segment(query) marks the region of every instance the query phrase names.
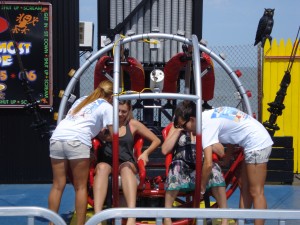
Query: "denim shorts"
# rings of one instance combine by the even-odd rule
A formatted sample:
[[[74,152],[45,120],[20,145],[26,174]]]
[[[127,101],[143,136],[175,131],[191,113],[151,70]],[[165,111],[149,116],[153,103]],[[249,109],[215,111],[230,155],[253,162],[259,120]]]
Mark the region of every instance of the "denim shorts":
[[[62,141],[54,140],[50,140],[50,157],[56,159],[69,159],[69,160],[73,159],[90,158],[90,147],[84,144],[78,140],[72,140]]]
[[[245,162],[248,164],[257,164],[264,163],[268,162],[271,152],[272,148],[272,146],[270,146],[263,149],[257,150],[253,150],[246,152],[245,153]]]

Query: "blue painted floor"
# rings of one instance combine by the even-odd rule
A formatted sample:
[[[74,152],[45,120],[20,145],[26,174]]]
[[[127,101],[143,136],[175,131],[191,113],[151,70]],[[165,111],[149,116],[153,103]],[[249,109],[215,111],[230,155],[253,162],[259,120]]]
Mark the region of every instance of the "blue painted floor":
[[[298,185],[266,185],[265,188],[265,195],[267,200],[268,208],[271,209],[295,209],[300,210],[300,186]],[[239,190],[236,190],[233,195],[228,201],[229,208],[238,208],[239,200]],[[300,224],[300,220],[286,221],[286,225],[298,225]],[[264,225],[273,225],[278,224],[278,221],[267,220]],[[247,224],[251,225],[254,222],[248,221],[247,220]]]
[[[23,184],[21,185],[0,185],[0,206],[37,206],[47,208],[47,201],[48,195],[51,185],[49,184]],[[265,188],[266,197],[268,202],[268,208],[273,209],[300,209],[300,185],[296,184],[297,185],[266,185]],[[74,191],[72,185],[67,185],[63,196],[59,213],[65,221],[69,224],[74,210]],[[22,225],[27,224],[26,218],[22,218],[0,217],[0,225]],[[239,194],[238,189],[231,197],[228,202],[230,208],[238,208]],[[35,220],[35,225],[45,225],[49,222],[39,218]],[[296,225],[300,224],[300,221],[288,221],[286,225]],[[266,221],[266,225],[278,224],[270,220]],[[254,224],[250,222],[247,224]]]
[[[52,184],[32,184],[10,185],[4,184],[6,185],[0,185],[0,206],[35,206],[47,208],[48,206],[48,195]],[[74,211],[74,193],[73,186],[67,185],[64,192],[59,213],[62,218],[68,223],[70,222]],[[27,224],[27,218],[23,217],[14,217],[16,218],[8,217],[0,217],[0,225],[22,225]],[[41,218],[37,218],[35,221],[35,225],[48,225],[47,221]]]

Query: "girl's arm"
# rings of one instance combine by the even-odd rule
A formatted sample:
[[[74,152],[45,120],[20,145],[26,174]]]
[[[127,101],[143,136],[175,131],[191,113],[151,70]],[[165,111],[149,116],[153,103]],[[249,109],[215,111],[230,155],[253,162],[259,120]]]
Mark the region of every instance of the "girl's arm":
[[[139,156],[138,160],[141,159],[144,161],[145,165],[146,165],[149,160],[148,156],[156,149],[158,148],[161,143],[161,140],[150,130],[143,124],[140,122],[134,119],[131,119],[129,123],[130,123],[131,128],[133,128],[133,135],[138,134],[143,137],[150,141],[151,143],[148,148],[144,150],[142,154]]]
[[[212,145],[212,151],[217,154],[220,158],[223,158],[225,155],[224,146],[220,143],[216,143]]]
[[[203,150],[204,152],[204,160],[202,169],[201,184],[201,195],[203,196],[206,190],[206,186],[208,182],[212,169],[212,153],[213,149],[212,145],[207,147]]]
[[[170,129],[168,134],[163,144],[162,145],[162,152],[165,156],[166,155],[173,150],[176,144],[182,130],[183,129],[175,128],[173,125]]]

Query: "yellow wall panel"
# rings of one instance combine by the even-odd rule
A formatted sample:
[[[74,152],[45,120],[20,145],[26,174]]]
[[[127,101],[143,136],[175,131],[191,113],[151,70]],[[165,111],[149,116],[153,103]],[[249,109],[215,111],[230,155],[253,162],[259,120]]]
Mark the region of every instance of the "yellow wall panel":
[[[286,44],[282,38],[278,43],[275,38],[271,44],[267,41],[264,48],[263,59],[263,75],[262,79],[263,85],[262,114],[262,122],[267,121],[270,115],[268,103],[275,102],[276,94],[280,89],[280,85],[286,71],[287,71],[289,64],[289,60],[292,52],[293,46],[291,39],[287,39]],[[275,136],[293,136],[294,158],[294,172],[299,173],[300,153],[300,96],[300,87],[299,89],[300,81],[300,48],[298,48],[291,72],[291,82],[287,89],[287,93],[284,99],[285,108],[282,112],[282,115],[277,117],[277,121],[276,122],[280,129],[275,132]]]

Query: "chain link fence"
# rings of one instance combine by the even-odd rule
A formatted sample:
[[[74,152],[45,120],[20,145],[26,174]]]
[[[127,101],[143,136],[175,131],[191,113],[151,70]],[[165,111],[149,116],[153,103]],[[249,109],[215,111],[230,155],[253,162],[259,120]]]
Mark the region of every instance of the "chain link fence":
[[[260,49],[251,45],[242,45],[238,46],[217,46],[209,47],[213,52],[220,55],[221,54],[226,62],[234,71],[239,70],[243,75],[239,78],[245,89],[251,91],[250,103],[253,113],[258,114],[261,94],[260,87],[259,88],[260,81],[259,77],[261,74],[260,68],[261,60],[258,53]],[[230,106],[238,108],[242,108],[241,100],[240,100],[238,92],[227,73],[215,62],[214,63],[215,83],[214,98],[208,102],[212,107],[225,106]],[[132,101],[135,118],[142,121],[147,125],[161,127],[165,127],[171,120],[174,106],[175,108],[177,103],[178,102],[174,101],[161,100],[160,102],[154,102],[154,104],[159,104],[163,106],[163,109],[158,108],[148,109],[143,109],[143,104],[149,104],[149,102]],[[85,72],[81,77],[80,82],[80,96],[88,95],[93,91],[94,83],[94,71],[96,63],[95,61]],[[81,65],[86,61],[86,57],[90,54],[82,52],[81,54],[80,61]],[[182,78],[179,83],[179,92],[184,94],[184,81]]]
[[[261,74],[260,67],[261,61],[258,57],[258,53],[259,49],[250,45],[242,45],[238,46],[228,46],[212,47],[211,50],[217,54],[221,54],[225,55],[225,60],[230,67],[235,71],[237,70],[241,71],[242,75],[239,79],[240,79],[245,89],[251,92],[250,102],[253,113],[257,114],[259,106],[258,98],[260,94],[260,88],[258,84],[260,83],[259,75]],[[230,78],[226,73],[220,66],[215,63],[215,88],[214,97],[211,101],[211,103],[214,107],[223,105],[237,107],[237,108],[241,107],[241,103],[238,98],[237,91],[233,83]]]

